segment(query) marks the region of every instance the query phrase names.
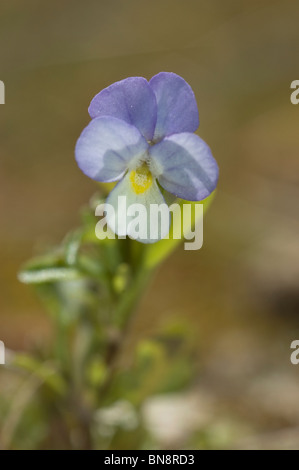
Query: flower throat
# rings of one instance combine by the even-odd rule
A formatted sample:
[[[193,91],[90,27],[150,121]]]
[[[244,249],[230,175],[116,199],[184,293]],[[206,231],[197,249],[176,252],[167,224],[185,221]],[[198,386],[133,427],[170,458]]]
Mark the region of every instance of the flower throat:
[[[130,174],[130,179],[132,186],[133,189],[136,194],[141,194],[148,190],[151,186],[153,181],[153,178],[151,173],[146,163],[141,164],[137,169],[132,171]]]

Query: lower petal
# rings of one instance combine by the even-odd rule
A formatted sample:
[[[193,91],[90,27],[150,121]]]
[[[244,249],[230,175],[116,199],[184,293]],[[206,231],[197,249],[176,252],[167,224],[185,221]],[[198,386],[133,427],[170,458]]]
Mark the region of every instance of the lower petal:
[[[131,238],[144,243],[154,243],[168,235],[170,226],[170,215],[168,207],[159,189],[155,179],[150,180],[143,191],[134,181],[134,172],[128,172],[125,176],[115,187],[111,192],[106,201],[106,207],[109,203],[110,207],[106,217],[108,226],[120,237],[128,236]]]

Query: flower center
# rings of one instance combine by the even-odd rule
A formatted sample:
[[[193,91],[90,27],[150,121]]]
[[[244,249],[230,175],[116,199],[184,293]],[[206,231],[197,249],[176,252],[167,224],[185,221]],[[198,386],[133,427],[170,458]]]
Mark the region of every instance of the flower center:
[[[148,190],[151,186],[153,181],[153,178],[151,173],[146,163],[144,163],[135,170],[131,171],[130,175],[130,179],[132,186],[133,189],[136,194],[141,194]]]

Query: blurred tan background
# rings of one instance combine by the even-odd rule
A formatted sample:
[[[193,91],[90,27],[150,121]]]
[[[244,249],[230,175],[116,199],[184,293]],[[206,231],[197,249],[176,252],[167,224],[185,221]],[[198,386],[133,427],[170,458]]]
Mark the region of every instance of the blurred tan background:
[[[33,343],[46,339],[49,335],[48,319],[31,289],[18,283],[16,275],[21,263],[49,244],[59,242],[66,232],[79,223],[78,210],[95,191],[95,184],[80,172],[74,160],[74,145],[82,129],[89,121],[87,109],[92,96],[113,82],[129,76],[140,75],[149,78],[160,71],[172,71],[184,77],[192,86],[198,101],[201,123],[198,134],[208,142],[220,167],[219,191],[204,223],[204,248],[197,252],[185,252],[182,247],[164,264],[143,301],[133,327],[129,348],[139,336],[152,332],[167,319],[185,317],[196,332],[200,357],[200,373],[191,399],[206,412],[198,418],[209,424],[217,443],[232,441],[235,448],[299,448],[299,367],[290,363],[290,342],[299,338],[299,222],[298,211],[299,189],[298,130],[299,108],[290,103],[290,82],[299,78],[298,61],[299,34],[298,29],[299,4],[295,1],[177,0],[99,0],[52,2],[10,0],[0,7],[0,78],[6,85],[6,104],[0,107],[0,242],[1,290],[0,338],[11,349],[30,349]]]

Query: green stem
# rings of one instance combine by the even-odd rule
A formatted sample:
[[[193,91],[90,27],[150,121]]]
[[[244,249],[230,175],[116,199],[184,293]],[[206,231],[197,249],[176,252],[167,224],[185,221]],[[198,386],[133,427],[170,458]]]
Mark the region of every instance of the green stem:
[[[62,371],[68,370],[69,362],[68,336],[68,330],[67,326],[64,321],[62,312],[57,318],[56,323],[56,331],[55,352],[56,356],[60,365]]]
[[[145,269],[141,269],[136,275],[136,276],[132,283],[128,289],[123,295],[120,301],[116,307],[114,316],[115,320],[115,324],[122,332],[126,327],[128,322],[131,317],[132,311],[135,307],[139,300],[151,276],[153,270]]]
[[[110,348],[108,344],[106,359],[106,361],[109,371],[105,383],[104,383],[100,392],[100,399],[104,397],[109,389],[114,378],[117,367],[117,363],[130,321],[131,320],[137,304],[151,275],[154,270],[140,269],[130,287],[125,293],[116,308],[115,313],[115,325],[118,329],[120,333],[117,343],[113,342]]]

